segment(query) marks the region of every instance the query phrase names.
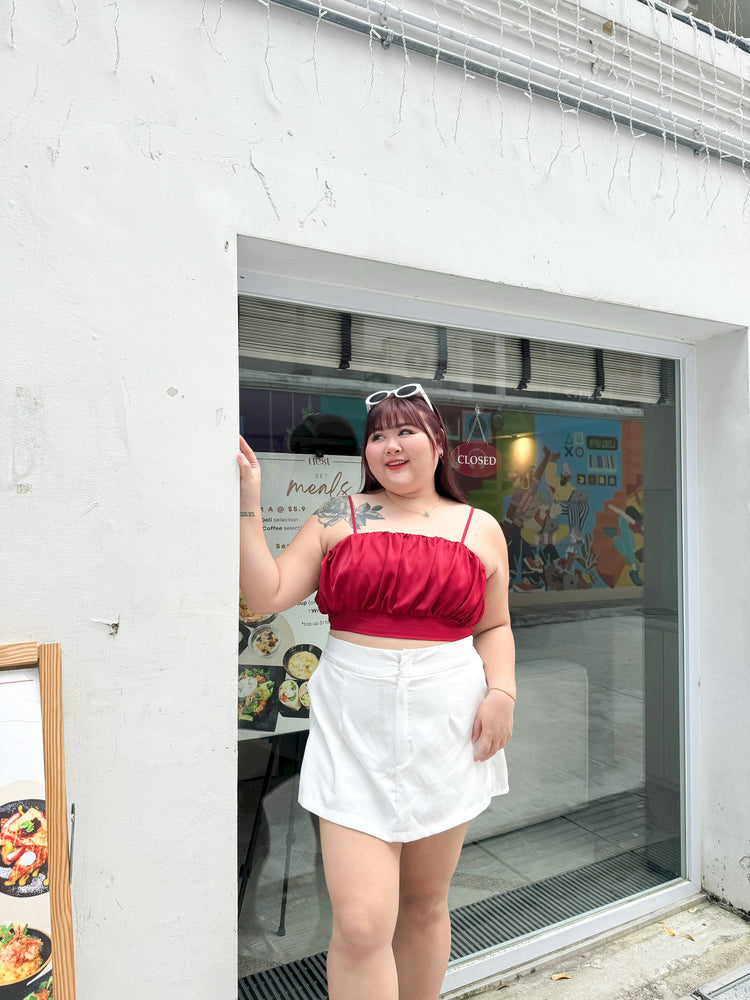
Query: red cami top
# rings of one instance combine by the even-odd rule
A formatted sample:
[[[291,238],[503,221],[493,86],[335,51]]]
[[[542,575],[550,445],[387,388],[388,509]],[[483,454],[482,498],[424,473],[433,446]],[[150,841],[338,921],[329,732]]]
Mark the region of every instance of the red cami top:
[[[485,569],[479,557],[463,543],[473,514],[471,509],[460,541],[414,534],[379,531],[357,532],[352,501],[349,497],[353,532],[331,548],[322,560],[319,588],[316,599],[319,609],[328,616],[332,629],[360,634],[425,640],[450,641],[470,636],[484,613]]]

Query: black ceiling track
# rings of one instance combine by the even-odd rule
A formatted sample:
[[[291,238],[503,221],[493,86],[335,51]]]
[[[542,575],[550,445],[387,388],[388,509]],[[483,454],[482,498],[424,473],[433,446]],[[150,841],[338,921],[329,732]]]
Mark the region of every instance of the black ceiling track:
[[[437,333],[438,358],[435,375],[435,380],[442,380],[446,374],[448,361],[447,332],[446,328],[442,326],[436,327]]]
[[[605,388],[604,355],[602,349],[595,349],[595,378],[596,382],[593,397],[595,399],[600,399]]]
[[[342,313],[340,320],[341,350],[339,370],[345,370],[349,369],[352,358],[352,317],[351,313]]]
[[[517,390],[527,390],[531,376],[530,340],[526,339],[520,340],[521,354],[521,378],[517,386]]]

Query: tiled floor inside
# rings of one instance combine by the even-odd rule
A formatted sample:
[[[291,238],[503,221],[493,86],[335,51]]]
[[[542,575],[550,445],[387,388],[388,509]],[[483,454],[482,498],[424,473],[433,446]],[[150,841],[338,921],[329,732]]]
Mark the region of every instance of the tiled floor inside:
[[[644,848],[652,841],[668,837],[670,832],[655,833],[648,821],[644,791],[642,618],[631,614],[604,619],[517,630],[520,691],[525,673],[532,677],[534,664],[563,661],[585,670],[585,697],[565,701],[564,718],[556,720],[564,741],[575,729],[587,751],[582,761],[571,761],[570,768],[580,770],[580,779],[569,786],[577,791],[564,810],[555,805],[560,783],[556,772],[541,759],[529,765],[537,776],[515,809],[537,820],[509,829],[504,817],[513,805],[512,796],[497,798],[488,812],[471,826],[451,888],[450,908],[459,907],[627,852]],[[330,930],[330,912],[319,855],[315,820],[296,805],[296,785],[293,777],[274,781],[263,803],[261,827],[239,925],[239,976],[243,976],[325,950]],[[239,783],[239,857],[244,860],[262,781],[252,778]],[[290,815],[294,816],[284,934],[278,935]],[[538,683],[558,685],[561,694],[577,692],[579,681],[571,668],[571,687],[564,688],[565,678],[548,674],[545,667]]]

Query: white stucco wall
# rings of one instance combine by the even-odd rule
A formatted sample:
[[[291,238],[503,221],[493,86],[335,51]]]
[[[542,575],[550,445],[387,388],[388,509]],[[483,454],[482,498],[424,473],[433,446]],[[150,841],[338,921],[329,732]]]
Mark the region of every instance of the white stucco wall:
[[[208,31],[201,25],[202,3],[38,5],[0,2],[1,333],[0,474],[3,561],[0,642],[61,641],[63,650],[68,791],[78,814],[73,883],[78,997],[100,996],[103,974],[109,1000],[173,993],[186,1000],[235,997],[235,639],[236,234],[242,234],[428,270],[745,327],[750,319],[745,286],[750,253],[745,179],[737,168],[707,168],[688,151],[666,152],[656,140],[613,135],[610,123],[581,118],[581,153],[574,118],[547,104],[503,91],[503,138],[497,143],[498,99],[494,84],[462,77],[441,66],[433,107],[434,65],[412,54],[404,82],[402,53],[374,48],[372,67],[366,40],[323,24],[312,63],[314,21],[279,9],[255,3],[227,0],[207,11]],[[715,707],[740,678],[740,635],[727,629],[744,619],[744,589],[717,572],[702,655],[716,676]],[[750,889],[743,868],[718,874],[724,855],[741,857],[741,815],[726,811],[720,839],[705,848],[707,877],[738,905],[750,909]],[[726,521],[733,502],[719,491],[704,516],[722,545],[738,553],[750,545],[748,518]],[[745,745],[743,719],[731,713],[704,729],[712,776],[726,752]],[[748,439],[747,358],[741,333],[737,391],[722,400],[741,440]],[[746,756],[731,761],[737,788],[750,786]],[[706,394],[701,414],[709,431],[717,415]],[[682,323],[666,318],[663,328],[683,340]],[[726,461],[734,470],[746,452],[732,451]],[[719,462],[711,436],[701,446]]]
[[[747,613],[748,584],[741,566],[750,514],[750,479],[747,456],[750,451],[750,389],[746,330],[710,340],[697,349],[701,377],[698,392],[700,453],[702,458],[699,483],[701,578],[701,686],[702,830],[703,884],[711,893],[748,913],[750,909],[750,764],[748,752],[748,709],[750,705],[750,672],[747,652],[750,647],[750,617]]]

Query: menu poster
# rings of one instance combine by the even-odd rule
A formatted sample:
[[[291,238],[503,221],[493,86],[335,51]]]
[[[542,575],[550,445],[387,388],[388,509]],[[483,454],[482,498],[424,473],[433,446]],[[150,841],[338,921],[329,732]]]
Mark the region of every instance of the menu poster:
[[[0,647],[0,999],[5,1000],[53,1000],[53,962],[54,958],[54,999],[73,1000],[72,967],[72,931],[68,874],[66,809],[62,766],[59,685],[59,645],[38,647],[33,643]]]
[[[239,737],[244,739],[300,731],[308,728],[309,702],[307,682],[317,666],[328,634],[328,620],[319,612],[313,594],[284,613],[268,614],[261,608],[249,608],[240,595],[239,620],[238,716]],[[359,489],[361,480],[361,459],[355,456],[331,456],[258,454],[262,470],[261,509],[265,537],[274,558],[280,555],[306,520],[327,501],[343,498]]]

